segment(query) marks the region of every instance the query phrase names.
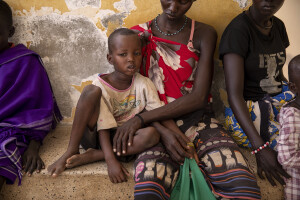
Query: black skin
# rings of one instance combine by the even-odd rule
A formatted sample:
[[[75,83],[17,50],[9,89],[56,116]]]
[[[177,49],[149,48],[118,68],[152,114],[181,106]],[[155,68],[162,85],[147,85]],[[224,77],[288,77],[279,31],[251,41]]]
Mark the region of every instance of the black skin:
[[[0,191],[1,193],[2,186],[3,186],[5,182],[5,178],[2,176],[0,176]]]
[[[193,43],[195,48],[201,52],[197,69],[195,76],[195,80],[192,92],[162,107],[141,114],[146,124],[163,120],[172,119],[205,107],[207,104],[207,98],[211,87],[213,72],[213,58],[216,44],[217,36],[215,29],[208,25],[196,21],[195,26],[194,39]],[[189,10],[193,3],[193,0],[161,0],[163,12],[158,18],[158,25],[163,32],[168,33],[173,33],[183,26],[185,18],[184,14]],[[181,132],[177,126],[172,128],[168,127],[168,130],[164,127],[160,125],[154,124],[161,136],[161,140],[173,160],[183,164],[185,157],[191,157],[191,153],[185,148],[186,140],[186,136]],[[127,143],[132,143],[132,137],[137,130],[141,127],[141,121],[138,117],[134,117],[119,127],[113,141],[113,147],[119,152],[126,148]],[[168,36],[162,35],[155,27],[152,23],[152,29],[154,36],[185,44],[187,44],[190,36],[191,19],[188,19],[188,22],[184,29],[178,34],[173,36]]]
[[[9,48],[10,48],[10,46],[8,42],[8,39],[13,36],[15,32],[15,28],[7,23],[6,17],[1,14],[0,12],[0,54],[3,50],[4,51]]]
[[[34,171],[38,172],[38,173],[43,169],[45,168],[45,165],[39,155],[39,151],[41,144],[39,141],[31,140],[27,149],[23,155],[22,158],[22,163],[24,171],[28,176],[31,176]]]
[[[239,54],[230,53],[225,55],[223,60],[225,75],[226,86],[230,105],[237,120],[248,137],[254,150],[258,148],[264,144],[264,142],[257,131],[250,117],[249,112],[246,105],[243,97],[244,81],[244,60]],[[256,155],[257,167],[257,171],[260,178],[264,180],[263,172],[268,180],[272,186],[276,186],[275,179],[282,185],[286,185],[282,177],[291,178],[282,168],[282,167],[277,160],[277,153],[273,150],[267,146],[263,151],[259,151]],[[255,20],[255,24],[260,31],[264,34],[268,35],[271,29],[267,29],[263,30],[258,24],[265,26],[269,25],[271,17],[278,11],[283,4],[284,0],[253,0],[253,4],[250,8],[246,13],[252,20]],[[265,11],[263,7],[266,5],[271,5],[272,9]],[[282,80],[286,80],[283,76],[282,70],[281,72]]]
[[[99,103],[102,93],[101,89],[98,87],[93,85],[89,85],[84,88],[81,94],[76,107],[75,115],[73,123],[69,142],[68,147],[65,153],[56,161],[47,168],[48,171],[52,177],[56,177],[66,169],[67,159],[79,153],[79,145],[85,129],[87,127],[92,131],[96,125],[99,113],[99,109],[100,105]]]
[[[88,149],[86,153],[82,154],[78,153],[80,141],[83,136],[85,127],[88,127],[91,131],[96,126],[100,108],[99,104],[102,93],[101,89],[98,86],[90,85],[85,87],[80,97],[77,105],[69,143],[67,150],[60,158],[48,167],[48,170],[52,177],[56,177],[66,169],[89,163],[105,159],[108,166],[108,174],[111,182],[116,183],[127,181],[129,173],[117,159],[110,141],[110,134],[109,130],[99,130],[99,137],[101,149]],[[108,62],[114,66],[115,71],[109,74],[102,76],[102,79],[115,88],[122,90],[129,88],[132,82],[132,77],[138,70],[142,60],[141,51],[141,45],[139,37],[135,35],[119,35],[115,37],[112,46],[112,50],[107,56]],[[150,127],[146,127],[136,131],[133,137],[133,142],[122,152],[122,156],[137,154],[153,146],[159,142],[160,136],[156,128]],[[185,148],[190,150],[188,156],[192,157],[196,155],[192,148],[187,148],[185,143]],[[174,121],[170,120],[167,123],[179,130]],[[121,156],[120,151],[118,156]]]
[[[31,140],[27,149],[22,157],[22,165],[25,173],[29,176],[31,176],[34,171],[38,172],[42,171],[40,170],[46,167],[45,166],[42,160],[39,155],[39,149],[41,145],[40,141]],[[8,24],[6,19],[0,12],[0,53],[10,48],[10,44],[8,43],[8,39],[14,35],[15,29],[14,27]],[[4,183],[5,178],[1,176],[0,177],[0,191]]]

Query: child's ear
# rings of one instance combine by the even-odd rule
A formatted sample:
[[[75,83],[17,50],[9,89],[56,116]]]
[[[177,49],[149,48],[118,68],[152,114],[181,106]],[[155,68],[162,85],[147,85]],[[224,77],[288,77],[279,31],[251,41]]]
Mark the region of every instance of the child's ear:
[[[12,26],[9,31],[9,38],[13,36],[15,32],[15,28],[16,27]]]
[[[112,60],[112,55],[111,54],[107,54],[107,59],[109,63],[113,65]]]
[[[292,91],[295,95],[297,92],[297,88],[295,83],[291,82],[288,83],[288,84],[290,91]]]

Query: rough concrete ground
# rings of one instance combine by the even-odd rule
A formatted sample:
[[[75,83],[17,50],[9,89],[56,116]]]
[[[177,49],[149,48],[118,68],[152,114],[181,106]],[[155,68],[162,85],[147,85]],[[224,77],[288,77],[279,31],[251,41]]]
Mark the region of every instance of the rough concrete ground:
[[[109,179],[105,162],[97,162],[95,163],[79,167],[73,169],[69,169],[62,173],[59,177],[55,178],[50,177],[45,168],[40,174],[33,173],[32,177],[24,176],[21,187],[17,187],[17,182],[13,185],[4,185],[3,189],[0,194],[0,200],[44,200],[48,199],[55,200],[65,200],[69,199],[76,200],[91,200],[98,199],[102,200],[133,199],[133,189],[134,185],[133,176],[133,163],[124,164],[127,168],[131,175],[128,182],[119,184],[112,184]],[[71,126],[69,125],[60,124],[56,129],[47,136],[41,149],[41,156],[45,163],[46,167],[51,164],[63,154],[67,147],[70,135]],[[283,199],[282,186],[273,187],[265,180],[257,179],[262,192],[262,200],[279,200]],[[252,170],[256,170],[256,165],[255,158],[248,150],[243,149],[242,151],[247,159]]]

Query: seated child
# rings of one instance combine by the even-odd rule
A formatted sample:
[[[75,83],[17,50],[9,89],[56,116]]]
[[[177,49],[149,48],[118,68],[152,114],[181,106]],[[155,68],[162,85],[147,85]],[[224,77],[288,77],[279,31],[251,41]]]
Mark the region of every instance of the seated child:
[[[290,61],[288,68],[289,80],[289,89],[297,95],[294,100],[286,104],[281,110],[279,116],[279,120],[281,128],[279,133],[278,150],[278,161],[292,178],[285,180],[286,185],[284,190],[285,192],[285,199],[290,200],[300,200],[300,96],[299,98],[300,90],[300,54]]]
[[[18,176],[20,185],[22,174],[22,166],[29,177],[35,171],[39,172],[45,166],[39,155],[39,150],[42,141],[47,134],[56,124],[62,118],[55,101],[47,74],[44,68],[40,57],[34,51],[28,50],[23,44],[15,45],[8,42],[8,38],[12,37],[15,30],[13,26],[12,12],[8,4],[4,1],[0,0],[0,191],[6,179],[6,184],[13,184]]]
[[[112,146],[112,140],[116,131],[116,128],[121,126],[126,121],[134,117],[138,117],[143,121],[138,114],[144,111],[155,109],[163,105],[158,96],[157,90],[151,80],[137,73],[140,67],[142,61],[141,48],[141,42],[138,36],[134,31],[125,28],[121,28],[114,31],[108,38],[108,46],[109,52],[107,56],[108,62],[113,65],[115,71],[109,74],[100,74],[93,84],[86,87],[80,97],[77,106],[69,143],[67,151],[54,163],[47,168],[50,174],[55,177],[65,169],[97,161],[104,160],[107,162],[108,174],[112,183],[118,183],[126,181],[129,174],[119,161],[114,152]],[[139,153],[157,144],[161,137],[154,127],[149,126],[138,130],[133,138],[133,143],[127,145],[127,150],[116,154],[119,156],[125,156]],[[87,150],[84,154],[79,154],[79,143]],[[97,137],[97,131],[99,136]]]

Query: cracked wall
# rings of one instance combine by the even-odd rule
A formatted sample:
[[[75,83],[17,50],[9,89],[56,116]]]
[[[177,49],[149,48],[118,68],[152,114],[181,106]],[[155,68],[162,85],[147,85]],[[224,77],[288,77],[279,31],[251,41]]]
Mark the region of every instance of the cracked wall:
[[[50,0],[5,0],[10,4],[13,9],[14,17],[14,24],[16,28],[16,33],[11,41],[15,43],[22,43],[34,51],[40,54],[45,64],[46,69],[50,77],[54,92],[61,110],[66,122],[71,122],[73,117],[74,111],[77,101],[84,86],[91,83],[90,79],[98,73],[106,73],[112,71],[112,66],[108,64],[106,60],[107,46],[107,37],[115,28],[122,27],[129,27],[152,19],[158,15],[161,11],[160,0],[154,0],[133,0]],[[220,39],[222,33],[229,22],[238,14],[248,7],[251,2],[250,0],[201,0],[194,3],[187,15],[199,21],[210,24],[216,28]],[[223,103],[226,103],[226,97],[225,86],[222,67],[215,53],[215,75],[212,90],[215,102],[214,108],[217,112],[217,118],[223,119]]]

